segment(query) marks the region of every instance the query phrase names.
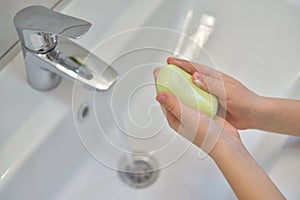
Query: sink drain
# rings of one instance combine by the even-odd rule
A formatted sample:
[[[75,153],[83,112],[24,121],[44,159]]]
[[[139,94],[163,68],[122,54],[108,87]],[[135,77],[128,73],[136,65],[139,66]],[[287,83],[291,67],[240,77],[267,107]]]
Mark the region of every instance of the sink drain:
[[[157,180],[159,173],[158,166],[155,160],[151,157],[147,155],[133,155],[131,160],[130,162],[128,158],[124,158],[121,162],[120,168],[119,175],[122,181],[131,187],[136,188],[143,188],[147,187],[151,185]]]

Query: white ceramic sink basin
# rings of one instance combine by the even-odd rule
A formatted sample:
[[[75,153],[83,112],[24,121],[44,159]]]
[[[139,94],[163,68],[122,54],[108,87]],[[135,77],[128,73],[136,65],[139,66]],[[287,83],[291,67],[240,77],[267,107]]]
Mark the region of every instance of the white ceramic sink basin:
[[[168,127],[155,100],[155,89],[153,83],[152,70],[157,66],[165,64],[166,57],[173,55],[182,37],[180,33],[190,17],[190,24],[185,33],[193,38],[199,27],[200,43],[205,49],[198,48],[199,55],[185,53],[180,50],[181,56],[192,57],[195,61],[210,65],[237,78],[251,89],[262,95],[299,98],[297,91],[300,87],[300,77],[298,53],[300,49],[300,7],[290,1],[277,0],[273,1],[208,1],[190,0],[186,1],[156,0],[151,3],[143,1],[92,1],[73,0],[63,12],[92,22],[92,28],[78,43],[108,62],[120,73],[120,79],[111,90],[101,93],[86,90],[65,80],[54,90],[46,92],[35,91],[27,84],[24,64],[21,53],[0,72],[1,111],[0,118],[0,199],[10,200],[15,199],[53,199],[58,200],[73,199],[235,199],[234,195],[226,181],[210,158],[199,159],[199,149],[184,140]],[[121,180],[117,171],[127,151],[150,153],[156,161],[160,170],[157,180],[150,186],[138,189],[128,186]],[[286,140],[286,136],[254,130],[241,131],[242,140],[258,162],[268,171],[278,156]],[[203,23],[203,15],[214,21],[203,28],[197,25]]]

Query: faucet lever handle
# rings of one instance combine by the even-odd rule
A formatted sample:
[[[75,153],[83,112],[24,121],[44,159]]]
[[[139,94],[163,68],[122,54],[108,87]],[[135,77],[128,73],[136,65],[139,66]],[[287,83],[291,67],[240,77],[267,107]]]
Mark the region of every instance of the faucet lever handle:
[[[51,50],[56,46],[57,40],[57,35],[63,36],[76,39],[79,38],[88,31],[92,24],[87,21],[59,13],[42,6],[31,6],[25,8],[21,10],[15,15],[14,20],[15,27],[19,36],[21,43],[29,50],[41,53],[45,53]]]

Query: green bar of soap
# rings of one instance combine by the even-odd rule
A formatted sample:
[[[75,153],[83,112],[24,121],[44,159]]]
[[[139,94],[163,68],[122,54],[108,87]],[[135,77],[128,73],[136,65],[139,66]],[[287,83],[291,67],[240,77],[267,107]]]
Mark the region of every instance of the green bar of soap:
[[[157,92],[165,92],[170,93],[174,95],[182,102],[186,105],[193,109],[196,109],[210,116],[211,117],[215,117],[218,109],[218,102],[217,97],[203,90],[198,87],[193,83],[191,75],[186,72],[180,68],[174,65],[167,65],[161,68],[157,76],[156,84],[156,88]]]

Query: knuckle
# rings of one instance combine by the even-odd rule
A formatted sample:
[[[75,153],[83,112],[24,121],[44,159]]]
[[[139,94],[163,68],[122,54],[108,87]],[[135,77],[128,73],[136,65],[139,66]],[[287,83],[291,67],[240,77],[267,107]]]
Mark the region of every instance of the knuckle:
[[[176,106],[174,103],[171,103],[167,105],[167,109],[172,112],[175,110]]]

